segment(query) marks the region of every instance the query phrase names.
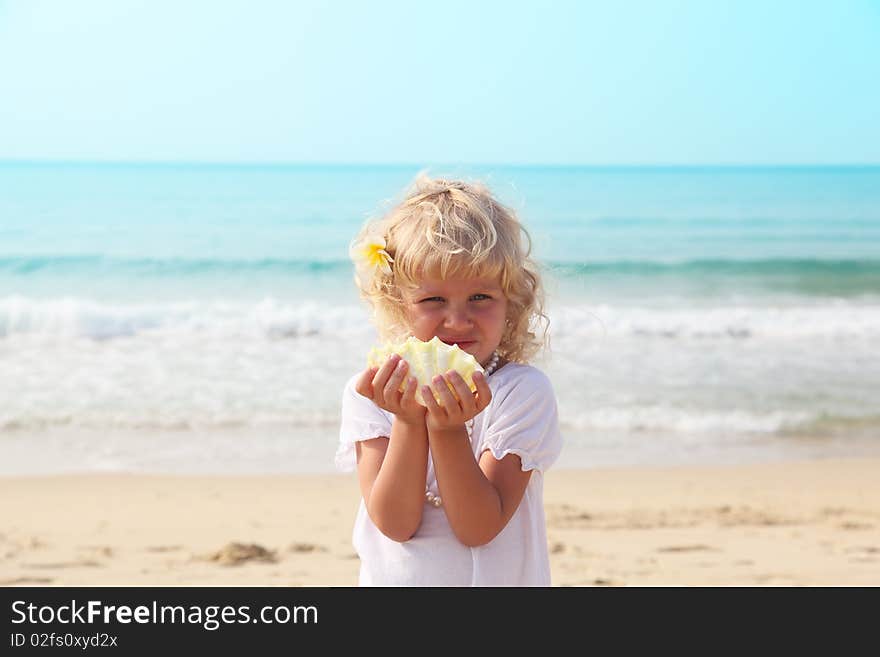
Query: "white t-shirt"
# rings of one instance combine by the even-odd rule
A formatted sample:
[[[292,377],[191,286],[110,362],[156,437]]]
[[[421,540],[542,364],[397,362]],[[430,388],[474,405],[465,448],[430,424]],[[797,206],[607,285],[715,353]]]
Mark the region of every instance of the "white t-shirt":
[[[400,543],[385,536],[372,522],[361,499],[353,531],[353,543],[361,562],[359,582],[360,586],[550,586],[550,574],[543,502],[543,473],[558,457],[563,443],[558,424],[556,397],[546,374],[531,366],[509,363],[486,379],[493,394],[489,406],[474,418],[471,442],[476,459],[487,449],[499,460],[511,452],[520,456],[523,471],[533,470],[522,501],[506,526],[493,540],[482,546],[471,548],[457,541],[442,507],[425,506],[420,527],[410,540]],[[336,454],[336,465],[341,471],[353,471],[356,467],[355,442],[390,435],[393,416],[354,390],[360,372],[348,380],[343,393],[340,444]],[[436,495],[439,491],[429,453],[426,485]]]

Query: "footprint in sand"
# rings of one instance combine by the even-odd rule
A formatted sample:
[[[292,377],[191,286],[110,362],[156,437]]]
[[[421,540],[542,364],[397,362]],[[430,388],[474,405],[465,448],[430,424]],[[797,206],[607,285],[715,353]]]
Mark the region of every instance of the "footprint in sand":
[[[664,552],[675,553],[692,552],[715,551],[719,551],[718,548],[700,544],[694,545],[668,546],[657,548],[656,552]]]
[[[179,551],[183,549],[183,545],[161,545],[157,546],[148,546],[145,548],[147,552],[160,553],[170,552],[175,551]]]
[[[93,545],[91,546],[79,546],[78,549],[83,551],[90,552],[96,556],[108,558],[113,557],[114,551],[111,546],[99,545]]]
[[[868,523],[853,521],[849,521],[847,522],[843,522],[838,525],[840,529],[849,530],[863,530],[872,529],[873,525]]]
[[[880,547],[870,546],[853,546],[845,550],[845,552],[855,555],[849,558],[849,562],[877,562],[877,555],[880,555]]]
[[[300,542],[291,544],[288,548],[289,552],[301,553],[322,552],[328,552],[327,548],[323,546],[310,543]]]
[[[791,575],[771,573],[767,573],[765,574],[759,574],[754,576],[754,581],[759,584],[775,584],[785,586],[789,585],[797,579]]]
[[[51,578],[39,577],[25,577],[27,576],[4,580],[0,580],[0,585],[24,585],[45,584],[49,584],[55,581]]]
[[[207,561],[212,561],[225,566],[236,566],[247,562],[254,561],[268,563],[276,563],[278,559],[275,551],[271,551],[257,544],[247,544],[231,542],[219,550],[204,557]]]
[[[97,561],[89,559],[83,559],[83,560],[64,562],[36,563],[22,564],[22,568],[45,569],[61,569],[85,567],[103,567],[103,564]]]

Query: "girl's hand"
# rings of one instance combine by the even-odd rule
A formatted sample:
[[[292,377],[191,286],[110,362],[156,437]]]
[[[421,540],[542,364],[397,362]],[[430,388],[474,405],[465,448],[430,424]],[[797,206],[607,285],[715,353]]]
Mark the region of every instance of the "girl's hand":
[[[491,391],[483,374],[479,372],[474,373],[473,379],[477,389],[473,394],[459,373],[453,370],[447,373],[445,377],[440,376],[434,377],[432,383],[442,403],[438,404],[429,386],[423,386],[421,391],[427,405],[426,425],[430,433],[459,428],[486,408],[491,400]],[[447,384],[446,379],[453,386],[459,399],[457,402]]]
[[[408,378],[405,390],[401,393],[399,389],[407,370],[408,364],[397,354],[392,354],[380,368],[367,368],[354,387],[358,393],[370,399],[381,408],[394,414],[399,420],[411,424],[424,423],[426,409],[414,399],[417,383],[414,377]]]

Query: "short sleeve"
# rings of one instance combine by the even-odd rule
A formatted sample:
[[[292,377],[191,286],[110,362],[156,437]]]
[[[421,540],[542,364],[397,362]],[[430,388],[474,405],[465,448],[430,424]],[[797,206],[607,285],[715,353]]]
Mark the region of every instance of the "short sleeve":
[[[393,415],[382,410],[373,402],[356,391],[355,386],[360,372],[348,380],[343,390],[341,409],[340,440],[335,456],[335,465],[338,470],[350,472],[356,468],[356,456],[355,443],[362,440],[366,440],[382,436],[390,436]]]
[[[536,368],[529,367],[526,371],[498,394],[498,403],[485,427],[479,452],[490,450],[494,458],[499,460],[512,452],[520,457],[523,471],[535,469],[541,471],[548,469],[561,453],[562,437],[559,429],[557,403],[551,382],[545,374]]]

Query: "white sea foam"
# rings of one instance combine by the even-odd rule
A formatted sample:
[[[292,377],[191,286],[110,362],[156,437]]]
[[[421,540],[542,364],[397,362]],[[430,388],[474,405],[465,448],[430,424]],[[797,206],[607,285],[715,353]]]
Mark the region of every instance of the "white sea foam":
[[[318,334],[344,336],[363,332],[365,308],[354,306],[329,307],[316,300],[297,302],[267,298],[257,302],[215,301],[201,301],[115,304],[80,298],[32,299],[20,296],[0,297],[0,338],[18,335],[32,335],[50,338],[89,338],[99,340],[140,336],[197,334],[245,338],[259,337],[274,338],[295,337]]]
[[[757,306],[741,305],[698,308],[664,307],[633,307],[602,305],[594,307],[580,306],[559,307],[551,310],[551,326],[555,337],[616,337],[713,340],[780,339],[797,338],[859,338],[880,339],[880,304],[867,305],[850,302],[830,302],[821,305],[779,306]]]
[[[340,336],[363,335],[370,330],[365,306],[351,305],[328,306],[320,300],[306,299],[297,301],[268,298],[253,302],[231,301],[199,301],[145,304],[115,304],[80,298],[36,299],[19,296],[0,297],[0,338],[18,335],[35,335],[54,338],[87,338],[102,340],[150,335],[198,334],[244,338],[294,338],[311,335]],[[733,305],[701,308],[617,306],[558,305],[549,309],[551,335],[558,337],[614,337],[725,340],[807,338],[880,338],[880,304],[833,300],[822,304],[778,306],[756,305]]]
[[[816,417],[808,411],[764,411],[744,409],[731,409],[683,408],[670,405],[641,405],[633,404],[628,406],[604,407],[579,411],[574,408],[562,407],[563,428],[571,431],[573,436],[582,436],[590,434],[595,438],[607,434],[623,432],[630,433],[673,433],[698,436],[702,439],[707,435],[772,434],[804,425]]]
[[[248,444],[258,446],[253,468],[276,468],[275,460],[297,455],[320,460],[321,449],[330,454],[338,426],[341,387],[352,374],[366,366],[366,353],[378,338],[364,307],[352,304],[328,307],[315,300],[207,301],[152,304],[115,304],[75,298],[44,300],[18,296],[0,299],[0,443],[11,460],[13,448],[34,459],[29,439],[65,431],[59,450],[84,468],[199,468],[202,441],[246,461]],[[555,385],[565,442],[575,449],[638,449],[639,441],[674,435],[670,449],[692,450],[807,431],[816,435],[848,433],[851,422],[865,423],[869,434],[880,398],[880,307],[849,302],[781,307],[746,306],[705,308],[589,306],[550,308],[552,358],[537,362]],[[171,436],[154,455],[148,455],[152,435]]]

